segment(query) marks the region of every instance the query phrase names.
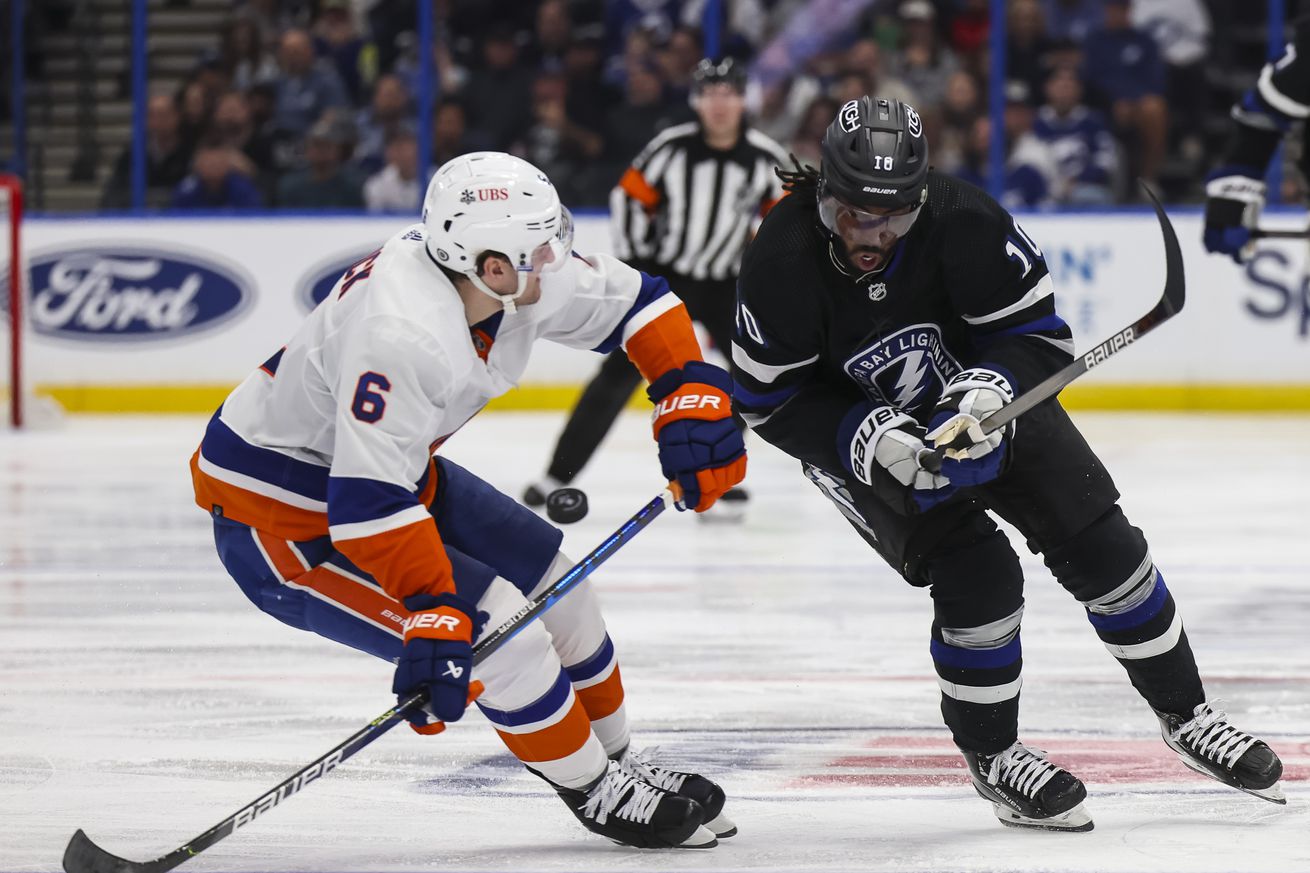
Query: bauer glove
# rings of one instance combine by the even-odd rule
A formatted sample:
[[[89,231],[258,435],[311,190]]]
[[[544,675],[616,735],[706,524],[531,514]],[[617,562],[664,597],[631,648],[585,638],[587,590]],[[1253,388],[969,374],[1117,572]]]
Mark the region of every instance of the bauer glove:
[[[722,368],[698,361],[692,361],[659,377],[648,389],[648,395],[655,405],[652,420],[663,475],[681,488],[682,498],[678,508],[704,512],[724,493],[745,478],[746,456],[742,435],[731,416],[730,403],[732,379]]]
[[[467,707],[482,689],[478,682],[470,694],[472,664],[472,642],[489,616],[451,592],[438,595],[422,594],[407,597],[404,602],[411,613],[404,622],[404,644],[396,666],[392,691],[402,698],[424,688],[429,691],[429,701],[422,709],[409,717],[412,727],[420,733],[437,733],[444,729],[444,722],[459,721]]]
[[[1220,168],[1207,176],[1203,240],[1205,248],[1212,253],[1228,254],[1237,264],[1244,260],[1243,251],[1251,240],[1251,231],[1265,202],[1266,185],[1261,179],[1262,173],[1251,167],[1230,166]]]
[[[892,406],[874,406],[864,403],[853,407],[843,420],[838,432],[838,450],[850,472],[864,484],[878,489],[876,478],[881,470],[909,491],[913,507],[922,512],[949,498],[956,490],[945,476],[931,473],[920,464],[921,455],[930,451],[924,440],[925,429],[904,411]]]
[[[979,485],[991,481],[999,476],[1008,452],[1007,437],[1014,435],[1014,422],[984,435],[980,421],[1013,400],[1014,392],[1010,378],[995,370],[979,367],[961,371],[947,385],[931,416],[927,437],[936,447],[945,449],[940,472],[954,485],[964,487]]]

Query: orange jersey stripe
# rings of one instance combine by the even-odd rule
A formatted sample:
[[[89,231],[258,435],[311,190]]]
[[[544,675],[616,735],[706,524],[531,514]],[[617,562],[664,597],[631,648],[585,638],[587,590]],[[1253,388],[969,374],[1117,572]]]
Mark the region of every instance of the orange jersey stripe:
[[[619,187],[630,197],[640,203],[648,210],[653,210],[660,202],[662,198],[659,192],[647,181],[639,170],[630,166],[624,173],[619,182]]]
[[[681,367],[690,361],[702,361],[702,355],[686,307],[681,304],[661,314],[636,332],[625,344],[625,351],[647,382],[652,383],[665,373]]]
[[[417,593],[437,594],[455,591],[452,567],[441,540],[434,521],[430,516],[412,524],[357,539],[334,541],[334,545],[352,562],[374,577],[386,592],[398,601]]]
[[[210,476],[199,469],[199,450],[190,461],[196,504],[207,512],[212,512],[216,506],[221,508],[222,516],[287,540],[304,541],[327,535],[328,523],[326,514],[288,505],[273,499],[232,485]]]
[[[253,530],[264,552],[283,581],[293,580],[308,572],[308,568],[303,565],[286,540],[279,539],[261,531]]]
[[[538,731],[522,734],[513,734],[498,730],[497,732],[509,750],[520,760],[527,763],[559,760],[579,751],[591,735],[591,725],[587,712],[575,697],[573,704],[563,719],[555,724]]]
[[[341,576],[325,565],[321,565],[288,582],[294,586],[308,588],[352,612],[400,636],[405,619],[410,615],[404,605],[363,583]]]
[[[624,704],[624,694],[619,667],[617,662],[610,676],[598,684],[574,690],[591,721],[599,720],[615,713]]]

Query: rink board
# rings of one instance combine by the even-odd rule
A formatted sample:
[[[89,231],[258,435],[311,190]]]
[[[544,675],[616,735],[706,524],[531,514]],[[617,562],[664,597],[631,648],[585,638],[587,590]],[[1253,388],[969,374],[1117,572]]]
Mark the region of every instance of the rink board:
[[[213,408],[231,387],[286,342],[312,306],[351,263],[369,253],[404,224],[387,218],[281,216],[240,218],[33,219],[27,229],[32,328],[28,344],[31,381],[74,411],[201,411]],[[1245,268],[1202,252],[1199,216],[1189,212],[1174,219],[1187,265],[1188,305],[1182,314],[1139,346],[1096,369],[1066,393],[1072,406],[1169,409],[1208,408],[1310,409],[1310,287],[1302,277],[1305,245],[1271,241]],[[1163,250],[1153,214],[1029,215],[1021,223],[1044,251],[1055,282],[1059,311],[1073,328],[1080,348],[1088,348],[1138,318],[1158,300],[1163,280]],[[542,343],[521,388],[501,408],[563,408],[596,366],[594,355]],[[579,217],[577,249],[581,251],[609,251],[608,225],[603,214]]]

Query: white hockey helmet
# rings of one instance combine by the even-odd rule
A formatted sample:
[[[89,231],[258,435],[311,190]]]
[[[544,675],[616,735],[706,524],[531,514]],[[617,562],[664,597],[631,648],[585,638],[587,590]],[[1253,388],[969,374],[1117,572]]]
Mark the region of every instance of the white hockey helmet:
[[[515,301],[525,292],[531,272],[558,269],[570,256],[573,237],[573,219],[546,174],[525,160],[502,152],[471,152],[450,160],[433,176],[424,198],[423,215],[428,253],[442,266],[465,275],[476,288],[501,302],[507,312],[515,311]],[[518,270],[518,290],[512,295],[501,295],[489,288],[478,274],[479,258],[485,252],[503,253]]]

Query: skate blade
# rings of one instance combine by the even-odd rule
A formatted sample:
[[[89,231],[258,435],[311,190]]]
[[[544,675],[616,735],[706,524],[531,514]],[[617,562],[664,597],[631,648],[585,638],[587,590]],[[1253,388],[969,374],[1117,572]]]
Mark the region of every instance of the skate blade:
[[[707,849],[717,846],[717,839],[716,834],[703,825],[699,825],[693,834],[677,846],[677,848],[690,849]]]
[[[734,836],[738,833],[738,829],[736,825],[721,812],[716,818],[707,823],[703,826],[713,832],[716,837],[721,838],[728,838]]]
[[[1180,755],[1180,759],[1188,768],[1228,786],[1278,805],[1286,805],[1287,801],[1279,781],[1266,788],[1260,789],[1246,787],[1235,781],[1224,778],[1205,767],[1192,761],[1189,757]]]
[[[1000,804],[993,804],[995,815],[1002,824],[1011,827],[1026,829],[1035,829],[1055,831],[1084,832],[1093,830],[1094,824],[1083,804],[1079,804],[1064,813],[1046,818],[1038,819],[1021,815],[1009,808]]]

